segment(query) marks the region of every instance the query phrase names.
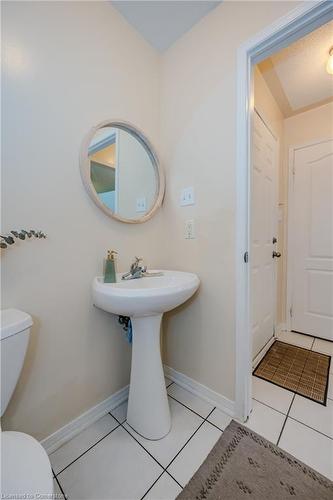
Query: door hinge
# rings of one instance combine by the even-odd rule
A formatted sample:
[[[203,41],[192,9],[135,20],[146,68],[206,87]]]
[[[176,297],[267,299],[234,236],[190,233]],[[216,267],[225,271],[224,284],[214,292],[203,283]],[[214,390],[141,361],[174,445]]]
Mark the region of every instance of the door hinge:
[[[290,310],[290,316],[292,319],[293,315],[293,309],[291,305]]]
[[[243,258],[245,263],[248,263],[248,254],[247,250],[244,254]]]

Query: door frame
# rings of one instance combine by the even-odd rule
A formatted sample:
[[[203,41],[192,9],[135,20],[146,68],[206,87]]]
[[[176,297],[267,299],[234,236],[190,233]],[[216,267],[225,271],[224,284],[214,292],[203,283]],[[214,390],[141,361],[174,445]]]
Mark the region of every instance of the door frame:
[[[286,327],[290,332],[292,325],[292,318],[290,313],[293,302],[293,273],[290,271],[293,269],[292,260],[294,249],[294,241],[295,241],[293,228],[294,222],[294,162],[295,152],[302,149],[327,142],[332,141],[332,138],[324,138],[298,145],[293,145],[289,147],[288,160],[288,182],[287,205],[287,217],[286,221],[287,227],[286,229],[287,241],[285,246],[286,254]]]
[[[236,319],[236,367],[235,416],[242,421],[246,421],[251,411],[252,399],[252,382],[251,378],[252,356],[252,338],[250,328],[250,267],[248,263],[251,258],[250,238],[251,200],[250,170],[251,164],[251,137],[254,108],[253,89],[253,65],[268,57],[274,52],[283,48],[322,25],[333,19],[333,3],[328,0],[312,2],[305,2],[269,26],[239,47],[237,57],[237,129],[236,133],[237,145],[236,168],[236,271],[235,309]]]

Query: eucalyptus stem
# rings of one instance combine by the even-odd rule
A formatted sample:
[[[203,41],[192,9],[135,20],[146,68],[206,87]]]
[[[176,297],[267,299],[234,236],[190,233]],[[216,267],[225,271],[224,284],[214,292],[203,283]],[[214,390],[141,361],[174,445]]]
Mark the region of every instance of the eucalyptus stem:
[[[33,230],[31,229],[29,230],[22,229],[18,231],[16,230],[11,230],[9,234],[4,235],[0,235],[0,248],[5,249],[9,246],[14,244],[18,239],[22,240],[26,240],[26,236],[29,239],[33,237],[37,239],[45,239],[47,235],[43,232],[39,230]]]

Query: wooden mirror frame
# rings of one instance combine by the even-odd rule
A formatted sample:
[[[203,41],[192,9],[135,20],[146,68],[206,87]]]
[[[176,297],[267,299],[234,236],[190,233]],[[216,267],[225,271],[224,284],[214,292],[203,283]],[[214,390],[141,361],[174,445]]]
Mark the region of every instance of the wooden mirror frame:
[[[131,124],[127,122],[119,120],[106,120],[93,127],[85,137],[80,152],[80,171],[83,183],[87,192],[96,205],[108,216],[121,222],[132,224],[136,224],[145,222],[151,218],[161,206],[163,201],[165,190],[165,178],[164,173],[159,161],[157,154],[148,138],[137,128]],[[135,219],[126,219],[115,213],[100,201],[90,177],[90,160],[88,156],[88,149],[92,139],[98,130],[106,127],[119,128],[131,134],[140,142],[147,152],[154,168],[156,180],[156,190],[153,204],[149,211],[140,217]]]

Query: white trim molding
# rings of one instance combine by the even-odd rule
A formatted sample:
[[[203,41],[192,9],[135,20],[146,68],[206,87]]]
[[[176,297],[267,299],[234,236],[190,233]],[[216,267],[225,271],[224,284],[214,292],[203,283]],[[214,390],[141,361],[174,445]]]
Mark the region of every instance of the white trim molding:
[[[287,330],[286,324],[282,323],[281,323],[276,326],[275,327],[274,335],[265,345],[253,360],[252,365],[252,370],[254,370],[263,358],[268,351],[269,349],[275,341],[276,340],[278,340],[279,336],[282,332]]]
[[[164,373],[166,377],[167,377],[180,386],[185,389],[204,400],[212,404],[225,413],[232,417],[236,416],[235,415],[235,402],[218,393],[207,387],[184,374],[164,364]]]
[[[271,346],[275,342],[276,338],[274,335],[265,345],[253,360],[252,365],[252,370],[254,370],[266,354]]]
[[[251,136],[254,107],[253,90],[253,65],[268,57],[274,52],[283,48],[327,22],[333,18],[333,2],[326,0],[305,2],[240,46],[237,56],[237,142],[236,179],[237,184],[236,207],[236,318],[236,391],[235,416],[242,421],[246,421],[251,411],[252,397],[251,373],[252,369],[252,339],[250,327],[250,290],[249,261],[251,260],[250,237],[251,203]]]
[[[281,323],[277,325],[275,329],[275,337],[278,338],[281,333],[284,332],[288,331],[287,324],[285,323]]]
[[[41,441],[41,444],[49,455],[68,441],[74,437],[93,423],[124,402],[128,399],[129,386],[126,386],[95,406],[91,408],[64,426],[59,429],[49,436]]]

